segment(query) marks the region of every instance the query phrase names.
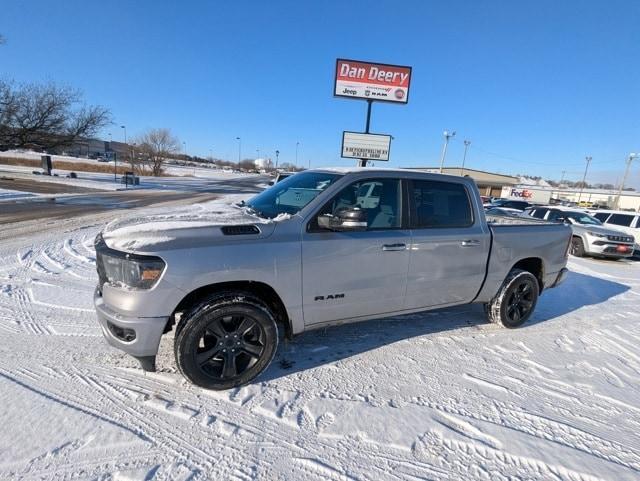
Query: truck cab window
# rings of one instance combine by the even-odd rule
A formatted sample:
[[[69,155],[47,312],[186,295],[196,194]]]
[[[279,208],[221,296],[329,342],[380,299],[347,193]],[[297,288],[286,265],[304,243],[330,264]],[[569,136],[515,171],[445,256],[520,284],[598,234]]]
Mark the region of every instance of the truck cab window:
[[[412,227],[417,228],[440,227],[463,227],[472,225],[473,221],[470,200],[464,185],[456,183],[435,181],[417,181],[413,180],[410,196],[413,202],[414,215],[413,216]]]
[[[401,227],[401,214],[402,206],[400,180],[381,178],[379,179],[369,179],[355,182],[346,187],[321,209],[318,215],[329,214],[336,215],[340,209],[358,207],[366,211],[368,229],[392,229]],[[311,230],[318,230],[317,220],[314,220]]]

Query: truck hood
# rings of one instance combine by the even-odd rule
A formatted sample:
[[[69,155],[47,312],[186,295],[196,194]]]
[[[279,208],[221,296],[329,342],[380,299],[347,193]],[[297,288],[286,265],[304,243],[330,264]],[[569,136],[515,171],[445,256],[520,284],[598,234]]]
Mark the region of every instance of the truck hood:
[[[272,234],[277,223],[289,219],[289,215],[282,215],[274,219],[265,219],[251,214],[248,209],[226,204],[217,204],[208,209],[204,208],[173,213],[131,217],[114,220],[106,226],[102,233],[105,242],[110,248],[133,253],[152,253],[172,249],[193,248],[214,243],[264,238]],[[238,228],[239,226],[254,226],[254,229]]]

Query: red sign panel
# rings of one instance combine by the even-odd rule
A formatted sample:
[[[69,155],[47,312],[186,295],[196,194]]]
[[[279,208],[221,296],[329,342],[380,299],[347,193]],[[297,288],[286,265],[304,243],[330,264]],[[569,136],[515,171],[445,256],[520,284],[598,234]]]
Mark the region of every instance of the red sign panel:
[[[336,63],[336,71],[334,89],[334,96],[400,103],[407,103],[411,76],[411,67],[374,63],[343,59],[338,59]]]

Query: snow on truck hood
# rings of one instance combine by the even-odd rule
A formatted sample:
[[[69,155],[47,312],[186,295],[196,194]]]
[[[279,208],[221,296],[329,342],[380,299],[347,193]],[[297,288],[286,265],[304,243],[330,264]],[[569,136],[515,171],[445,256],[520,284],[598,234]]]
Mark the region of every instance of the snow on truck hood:
[[[149,213],[148,215],[128,217],[114,220],[107,225],[102,233],[106,244],[113,249],[131,252],[155,252],[167,249],[189,248],[209,244],[213,241],[267,237],[273,232],[276,223],[291,218],[287,215],[281,215],[274,219],[266,219],[250,213],[249,209],[239,206],[232,202],[213,201],[208,203],[198,204],[166,213]],[[221,226],[256,225],[261,233],[246,235],[228,236],[223,234]]]

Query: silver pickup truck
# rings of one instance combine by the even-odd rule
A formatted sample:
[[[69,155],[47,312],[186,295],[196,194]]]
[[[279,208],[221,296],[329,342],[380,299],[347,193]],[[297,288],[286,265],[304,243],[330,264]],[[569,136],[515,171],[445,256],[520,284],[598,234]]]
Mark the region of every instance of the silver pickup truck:
[[[509,328],[518,327],[530,317],[542,290],[557,286],[565,276],[571,228],[532,219],[498,218],[486,220],[479,193],[472,179],[404,170],[358,168],[311,170],[291,176],[236,207],[191,217],[158,216],[111,222],[97,237],[95,244],[99,281],[93,301],[107,342],[138,358],[144,370],[153,370],[161,336],[175,328],[174,349],[176,364],[183,375],[195,384],[212,389],[225,389],[248,383],[267,367],[276,353],[280,328],[288,338],[304,331],[332,325],[472,303],[484,304],[489,320]]]

